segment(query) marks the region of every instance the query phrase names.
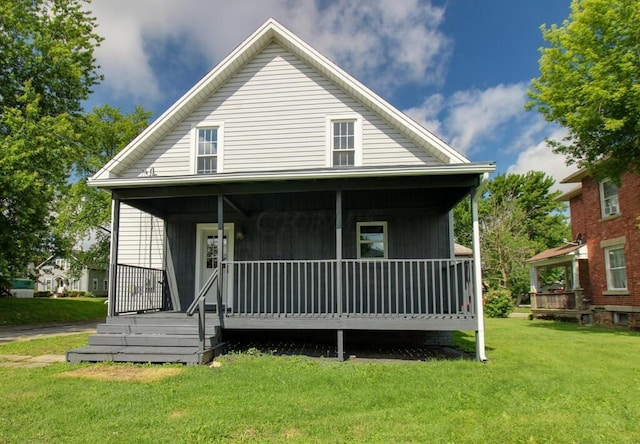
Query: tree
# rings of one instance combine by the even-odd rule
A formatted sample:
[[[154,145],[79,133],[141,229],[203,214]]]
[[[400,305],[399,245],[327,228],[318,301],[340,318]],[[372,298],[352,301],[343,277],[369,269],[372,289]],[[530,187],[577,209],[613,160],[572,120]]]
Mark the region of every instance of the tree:
[[[540,76],[532,81],[527,107],[537,109],[550,122],[555,122],[568,129],[569,135],[562,141],[549,141],[554,151],[567,155],[568,161],[587,168],[597,177],[609,177],[617,181],[623,172],[629,169],[640,171],[640,35],[637,28],[640,21],[640,3],[636,0],[572,0],[570,17],[562,25],[542,26],[543,37],[551,47],[541,48]]]
[[[525,174],[506,174],[498,175],[489,182],[484,194],[478,203],[478,211],[483,269],[483,280],[492,288],[507,288],[515,295],[526,293],[528,286],[528,272],[525,260],[538,252],[561,244],[571,233],[563,212],[565,208],[564,204],[555,200],[560,193],[550,191],[555,182],[543,172],[532,171]],[[471,216],[468,201],[464,201],[454,208],[454,231],[457,242],[467,245],[471,244]]]
[[[76,182],[68,185],[57,207],[57,233],[59,238],[64,239],[67,252],[77,259],[72,265],[72,272],[80,272],[83,266],[88,266],[107,263],[109,250],[109,223],[111,215],[111,202],[109,194],[87,185],[87,178],[94,174],[145,128],[152,113],[138,106],[129,114],[123,114],[120,110],[107,105],[93,109],[82,121],[81,128],[80,143],[83,148],[82,156],[76,161],[74,175]],[[78,247],[78,243],[91,238],[92,242],[83,249]]]
[[[82,0],[2,0],[0,4],[0,111],[0,287],[6,286],[9,279],[24,275],[28,262],[57,246],[57,239],[51,235],[55,214],[52,204],[61,188],[66,184],[74,162],[81,151],[77,121],[80,115],[82,101],[88,98],[92,87],[100,80],[93,52],[100,39],[93,31],[96,23],[82,8]]]

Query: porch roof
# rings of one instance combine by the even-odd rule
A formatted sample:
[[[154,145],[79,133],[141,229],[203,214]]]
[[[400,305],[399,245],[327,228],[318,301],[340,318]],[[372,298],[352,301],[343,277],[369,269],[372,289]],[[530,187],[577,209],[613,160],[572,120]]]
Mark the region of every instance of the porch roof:
[[[562,246],[548,249],[532,257],[525,262],[529,263],[532,266],[549,265],[556,263],[571,262],[577,255],[579,259],[582,256],[586,257],[586,250],[587,246],[585,244],[575,243],[568,243]]]
[[[493,172],[495,168],[495,162],[447,164],[422,166],[397,166],[341,168],[306,169],[296,170],[274,171],[265,171],[246,173],[225,173],[209,175],[174,176],[96,179],[89,181],[89,185],[110,190],[122,188],[144,188],[153,187],[231,184],[254,182],[303,181],[311,180],[377,178],[440,176],[477,175]]]

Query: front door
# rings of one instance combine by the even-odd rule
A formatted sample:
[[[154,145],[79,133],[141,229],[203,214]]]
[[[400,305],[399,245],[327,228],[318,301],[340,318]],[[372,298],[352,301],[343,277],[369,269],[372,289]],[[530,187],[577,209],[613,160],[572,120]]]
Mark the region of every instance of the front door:
[[[195,297],[197,297],[211,275],[214,269],[218,268],[218,250],[221,244],[218,235],[217,224],[197,224],[196,275]],[[223,253],[223,260],[228,260],[233,261],[234,255],[234,227],[233,223],[228,223],[224,225],[224,234],[222,243]],[[232,302],[232,286],[230,285],[233,281],[231,274],[232,272],[232,267],[225,266],[222,270],[223,275],[223,290],[222,299],[223,305],[230,307]],[[214,282],[207,292],[205,300],[207,305],[212,306],[216,304],[215,292],[218,284]]]

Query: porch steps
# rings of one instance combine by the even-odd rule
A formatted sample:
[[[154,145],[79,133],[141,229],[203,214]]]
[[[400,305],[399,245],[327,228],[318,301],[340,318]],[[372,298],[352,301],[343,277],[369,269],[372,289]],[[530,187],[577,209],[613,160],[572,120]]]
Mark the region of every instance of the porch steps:
[[[223,345],[220,341],[219,326],[207,324],[205,332],[205,351],[200,351],[197,317],[189,317],[182,313],[153,313],[155,314],[125,315],[107,318],[106,323],[97,325],[97,333],[89,337],[89,345],[67,351],[66,356],[68,362],[101,362],[105,361],[118,362],[169,363],[202,364],[211,361],[216,353]]]

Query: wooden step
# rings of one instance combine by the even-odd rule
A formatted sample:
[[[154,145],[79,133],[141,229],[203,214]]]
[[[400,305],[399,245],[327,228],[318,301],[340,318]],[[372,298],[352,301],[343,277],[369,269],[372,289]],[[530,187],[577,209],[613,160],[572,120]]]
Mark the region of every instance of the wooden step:
[[[67,351],[66,358],[68,362],[106,362],[161,363],[171,363],[200,364],[208,362],[214,357],[215,348],[213,347],[206,349],[201,353],[198,347],[171,347],[167,346],[161,347],[123,346],[93,345],[83,347],[74,349]]]
[[[136,324],[132,325],[126,324],[99,324],[97,327],[97,332],[105,334],[154,334],[183,335],[189,335],[198,334],[198,329],[197,325],[166,325]],[[209,335],[215,335],[219,328],[214,325],[205,325],[205,333]]]
[[[116,333],[98,333],[89,337],[89,345],[133,346],[154,346],[189,347],[198,346],[200,342],[198,334],[184,335],[156,334],[138,334]],[[207,335],[204,342],[208,346],[213,346],[218,343],[216,335]]]

